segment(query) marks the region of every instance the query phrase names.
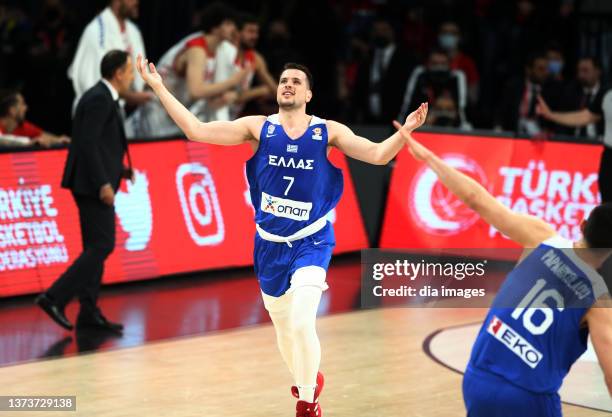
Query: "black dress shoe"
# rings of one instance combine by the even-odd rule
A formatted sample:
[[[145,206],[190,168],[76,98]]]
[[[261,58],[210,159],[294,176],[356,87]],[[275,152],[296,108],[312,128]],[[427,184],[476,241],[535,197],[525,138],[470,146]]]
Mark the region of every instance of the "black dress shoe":
[[[124,327],[121,323],[117,323],[111,322],[104,317],[101,313],[98,312],[91,315],[85,316],[79,315],[76,322],[77,328],[88,328],[113,331],[114,332],[122,332]]]
[[[58,324],[62,327],[68,330],[72,330],[74,326],[70,322],[66,317],[64,313],[63,308],[58,306],[44,293],[42,293],[35,299],[35,303],[42,308],[45,313]]]

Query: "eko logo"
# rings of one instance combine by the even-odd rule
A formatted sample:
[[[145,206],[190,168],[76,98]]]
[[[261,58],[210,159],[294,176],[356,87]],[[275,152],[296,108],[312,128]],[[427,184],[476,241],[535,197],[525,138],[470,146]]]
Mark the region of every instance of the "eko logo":
[[[185,221],[189,234],[195,243],[200,246],[220,244],[224,239],[224,225],[214,181],[208,169],[199,163],[185,163],[178,167],[176,175],[177,190]]]
[[[477,214],[462,203],[458,198],[448,191],[444,185],[439,181],[435,173],[429,167],[425,167],[416,174],[408,195],[408,203],[412,216],[420,226],[429,233],[439,235],[451,235],[456,234],[472,226],[479,218]],[[462,155],[448,154],[441,157],[444,161],[452,167],[471,177],[487,188],[487,179],[481,167],[474,161]]]

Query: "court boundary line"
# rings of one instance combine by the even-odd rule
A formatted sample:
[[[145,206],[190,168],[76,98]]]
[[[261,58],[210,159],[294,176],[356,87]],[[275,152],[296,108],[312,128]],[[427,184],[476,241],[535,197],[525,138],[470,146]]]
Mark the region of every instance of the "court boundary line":
[[[476,324],[481,324],[482,320],[477,322],[473,322],[456,325],[440,328],[434,331],[427,336],[424,340],[422,344],[422,348],[424,352],[431,360],[445,368],[457,374],[464,375],[464,372],[450,366],[443,362],[438,358],[434,355],[431,349],[431,341],[437,336],[445,331],[459,328],[472,326]],[[594,407],[577,404],[571,402],[565,401],[560,401],[564,404],[582,408],[595,411],[599,411],[607,413],[610,413],[610,411]]]

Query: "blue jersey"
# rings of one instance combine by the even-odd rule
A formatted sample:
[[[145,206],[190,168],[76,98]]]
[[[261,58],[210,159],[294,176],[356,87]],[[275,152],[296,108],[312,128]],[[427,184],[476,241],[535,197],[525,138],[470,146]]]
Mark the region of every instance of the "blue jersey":
[[[571,242],[555,237],[544,242],[535,249],[511,271],[499,291],[476,339],[467,370],[485,371],[496,375],[518,386],[535,393],[556,393],[573,363],[583,354],[587,347],[588,328],[582,325],[582,320],[586,312],[600,296],[607,292],[603,277],[577,257],[573,249],[561,249],[571,247]]]
[[[255,222],[266,232],[285,237],[289,236],[325,216],[337,205],[343,190],[343,179],[341,170],[333,166],[327,158],[328,137],[325,121],[317,117],[313,116],[307,130],[300,138],[293,140],[285,132],[279,120],[279,114],[267,117],[260,134],[258,151],[247,163],[247,178],[249,183],[252,203],[255,209]]]

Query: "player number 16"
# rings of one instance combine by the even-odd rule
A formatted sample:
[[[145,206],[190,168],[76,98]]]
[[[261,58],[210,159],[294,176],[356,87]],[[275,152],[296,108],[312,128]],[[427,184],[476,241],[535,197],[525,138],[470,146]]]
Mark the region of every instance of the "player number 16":
[[[557,306],[557,310],[564,311],[564,300],[562,295],[555,289],[549,289],[543,290],[546,284],[546,280],[542,279],[538,279],[536,283],[519,303],[517,308],[513,312],[511,316],[517,320],[523,315],[523,326],[534,335],[540,335],[545,333],[552,324],[554,319],[554,314],[553,309],[545,304],[546,299],[553,300]],[[544,320],[538,324],[534,323],[533,317],[539,310],[544,316]],[[534,306],[544,306],[542,307],[532,307]]]

